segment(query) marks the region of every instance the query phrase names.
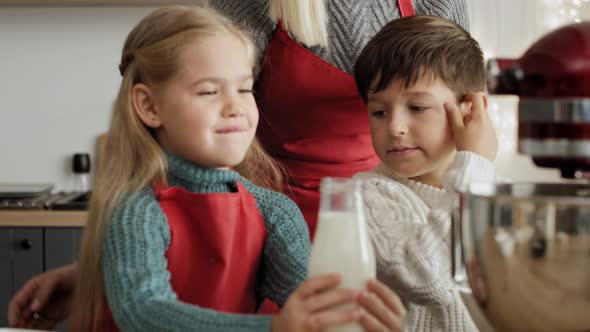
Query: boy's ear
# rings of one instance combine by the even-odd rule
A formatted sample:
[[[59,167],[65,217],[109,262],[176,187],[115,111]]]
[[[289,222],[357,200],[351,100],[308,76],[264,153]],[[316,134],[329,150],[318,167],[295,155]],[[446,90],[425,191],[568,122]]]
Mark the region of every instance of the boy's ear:
[[[485,93],[481,96],[483,97],[484,109],[487,110],[488,108],[488,95],[489,94]]]
[[[471,115],[472,107],[472,103],[469,101],[465,101],[463,98],[457,105],[459,109],[461,115],[465,120],[465,118],[470,116]]]
[[[131,100],[133,109],[143,123],[147,126],[154,129],[160,127],[162,124],[159,115],[157,111],[153,91],[146,85],[141,83],[137,83],[132,87],[131,96]]]

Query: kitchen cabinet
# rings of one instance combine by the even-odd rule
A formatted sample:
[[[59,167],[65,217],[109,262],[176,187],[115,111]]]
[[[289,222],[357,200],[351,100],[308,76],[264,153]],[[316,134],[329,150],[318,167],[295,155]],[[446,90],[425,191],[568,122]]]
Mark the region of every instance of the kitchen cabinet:
[[[82,233],[82,229],[72,228],[46,228],[44,231],[44,270],[48,270],[68,264],[77,261],[80,245]]]
[[[71,263],[77,259],[82,231],[82,228],[0,228],[0,327],[8,325],[7,311],[9,302],[13,294],[30,278],[44,271]]]
[[[8,302],[14,292],[27,280],[31,277],[43,271],[43,229],[39,228],[0,228],[0,269],[2,272],[0,274],[0,326],[7,326],[7,314]]]

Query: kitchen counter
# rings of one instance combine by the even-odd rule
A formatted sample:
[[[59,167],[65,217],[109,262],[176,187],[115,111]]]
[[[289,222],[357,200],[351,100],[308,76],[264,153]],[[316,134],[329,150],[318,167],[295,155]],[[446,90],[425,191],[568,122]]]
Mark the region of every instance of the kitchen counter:
[[[62,211],[40,210],[10,210],[0,210],[0,227],[80,227],[84,227],[88,215],[88,211]]]

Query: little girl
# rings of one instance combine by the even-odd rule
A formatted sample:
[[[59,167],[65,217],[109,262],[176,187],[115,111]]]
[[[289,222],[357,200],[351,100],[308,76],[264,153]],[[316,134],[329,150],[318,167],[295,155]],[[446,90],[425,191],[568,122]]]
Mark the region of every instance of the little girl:
[[[125,43],[119,69],[123,78],[115,104],[106,149],[107,160],[99,173],[81,251],[78,281],[70,327],[74,331],[161,331],[260,331],[264,330],[283,331],[315,330],[359,319],[367,324],[389,319],[389,327],[400,328],[403,308],[391,305],[393,296],[382,296],[383,301],[362,299],[356,291],[338,288],[337,276],[324,276],[304,281],[310,242],[306,225],[296,205],[285,196],[262,187],[276,188],[281,179],[279,171],[254,138],[258,121],[258,113],[252,90],[253,81],[254,49],[246,35],[231,24],[229,20],[207,8],[165,7],[147,16],[131,31]],[[266,297],[285,307],[278,316],[254,315],[260,302]],[[334,306],[357,301],[364,307],[343,311],[328,310]]]

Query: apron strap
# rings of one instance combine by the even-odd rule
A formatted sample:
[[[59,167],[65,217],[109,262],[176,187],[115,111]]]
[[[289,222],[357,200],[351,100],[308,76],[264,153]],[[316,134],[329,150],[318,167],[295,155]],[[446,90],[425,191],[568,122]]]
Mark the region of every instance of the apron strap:
[[[280,29],[282,31],[286,31],[284,25],[282,18],[281,17],[278,21],[277,25],[277,29]]]
[[[415,12],[414,7],[412,3],[412,0],[398,0],[398,6],[402,17],[413,16],[415,15]]]
[[[160,197],[161,192],[167,189],[168,188],[168,184],[164,181],[160,179],[161,180],[154,180],[151,182],[151,186],[154,193],[157,199],[161,198]]]

